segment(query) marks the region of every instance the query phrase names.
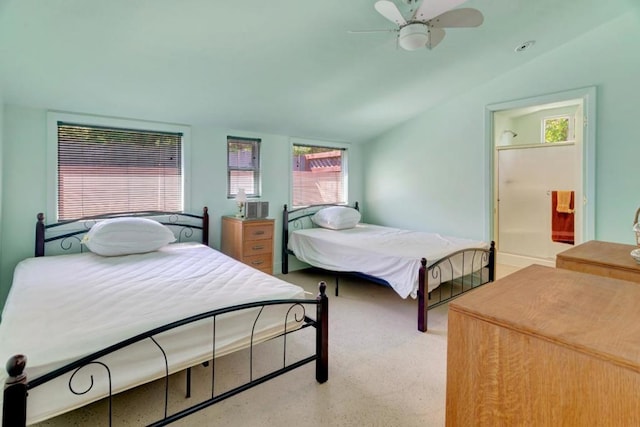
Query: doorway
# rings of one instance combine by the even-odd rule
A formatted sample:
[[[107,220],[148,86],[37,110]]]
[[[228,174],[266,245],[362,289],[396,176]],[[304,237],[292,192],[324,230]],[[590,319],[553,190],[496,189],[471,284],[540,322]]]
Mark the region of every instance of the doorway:
[[[497,246],[499,263],[521,267],[536,264],[555,266],[556,254],[585,241],[594,239],[594,142],[595,134],[592,124],[595,113],[595,87],[561,93],[492,105],[487,108],[490,133],[487,137],[491,169],[491,235]],[[557,216],[563,216],[571,219],[570,231],[571,238],[557,239]],[[567,213],[555,214],[560,195],[571,198],[571,208]],[[562,123],[564,133],[560,136],[550,133],[553,124]]]

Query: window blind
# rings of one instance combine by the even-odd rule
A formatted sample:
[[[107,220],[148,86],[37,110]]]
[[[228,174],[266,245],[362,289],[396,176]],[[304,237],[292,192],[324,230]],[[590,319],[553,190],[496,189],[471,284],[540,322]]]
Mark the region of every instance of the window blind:
[[[345,149],[294,144],[293,148],[292,169],[292,184],[293,206],[305,206],[326,203],[346,203],[345,190]]]
[[[227,136],[228,160],[228,197],[234,197],[237,193],[239,188],[243,188],[248,197],[260,197],[260,139],[253,139]]]
[[[183,210],[182,177],[182,134],[91,126],[58,122],[58,217],[62,220],[107,213],[154,210],[179,211]]]

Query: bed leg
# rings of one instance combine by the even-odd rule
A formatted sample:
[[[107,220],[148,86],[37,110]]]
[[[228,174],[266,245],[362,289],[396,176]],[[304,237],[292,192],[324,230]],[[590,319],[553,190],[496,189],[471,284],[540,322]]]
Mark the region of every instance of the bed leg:
[[[4,388],[3,415],[2,427],[21,427],[26,425],[27,391],[27,379],[24,371],[26,364],[26,357],[23,355],[17,355],[10,358],[6,364],[6,368],[9,376],[6,380]]]
[[[326,294],[326,283],[322,280],[319,284],[319,294],[316,299],[320,303],[317,305],[316,328],[316,354],[317,358],[316,363],[316,382],[323,383],[328,380],[328,311],[329,307],[328,298]]]
[[[45,252],[45,234],[44,213],[37,213],[37,220],[35,232],[35,245],[34,256],[37,257],[44,256]]]
[[[418,280],[419,284],[418,289],[418,330],[422,332],[427,332],[427,324],[428,316],[427,311],[428,307],[428,303],[425,299],[425,296],[427,288],[426,283],[427,279],[426,274],[427,270],[426,266],[428,261],[423,257],[421,260],[421,266],[419,270],[419,275]]]
[[[203,207],[202,224],[202,242],[203,244],[208,246],[209,244],[209,220],[208,207]]]
[[[191,367],[190,367],[186,369],[186,398],[190,398],[191,396]]]
[[[288,213],[288,208],[286,204],[284,205],[283,216],[282,241],[282,264],[281,268],[282,274],[288,274],[288,251],[287,253],[289,235],[288,226],[289,228]]]
[[[489,258],[489,282],[493,282],[495,279],[495,274],[496,256],[495,254],[496,250],[495,245],[495,241],[491,241],[490,247]]]
[[[335,296],[338,297],[339,293],[339,277],[336,273],[335,280]]]

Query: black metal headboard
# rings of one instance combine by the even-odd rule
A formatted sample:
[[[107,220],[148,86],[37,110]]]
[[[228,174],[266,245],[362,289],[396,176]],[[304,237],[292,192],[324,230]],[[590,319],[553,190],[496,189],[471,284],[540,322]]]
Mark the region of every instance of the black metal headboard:
[[[111,218],[128,217],[145,217],[154,219],[171,229],[176,237],[177,241],[183,241],[191,238],[196,230],[201,230],[201,240],[203,244],[208,245],[209,227],[209,219],[208,208],[204,206],[202,215],[179,212],[147,211],[113,213],[87,217],[50,224],[44,224],[45,217],[43,213],[38,213],[35,234],[35,257],[45,256],[45,247],[47,243],[59,241],[60,249],[64,251],[71,251],[75,246],[79,248],[78,252],[82,252],[81,239],[98,221]]]
[[[349,206],[344,204],[323,204],[311,205],[290,210],[285,203],[283,211],[282,232],[282,274],[288,274],[288,256],[294,254],[288,249],[289,233],[290,227],[297,229],[303,229],[315,227],[310,218],[319,210],[326,207],[335,206]],[[356,201],[352,207],[357,210],[359,210],[359,203]]]

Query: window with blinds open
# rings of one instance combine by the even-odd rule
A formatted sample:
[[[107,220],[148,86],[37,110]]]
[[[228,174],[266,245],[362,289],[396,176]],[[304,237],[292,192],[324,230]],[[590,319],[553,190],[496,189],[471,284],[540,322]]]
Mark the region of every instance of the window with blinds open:
[[[327,203],[346,203],[345,179],[346,163],[346,149],[339,148],[294,144],[292,156],[292,202],[293,206],[304,206]]]
[[[227,198],[235,197],[239,188],[243,188],[248,197],[260,197],[260,139],[245,138],[229,136],[227,138],[228,166],[228,183]]]
[[[58,122],[58,219],[63,220],[116,212],[149,211],[183,211],[182,134],[139,130],[113,128]]]

